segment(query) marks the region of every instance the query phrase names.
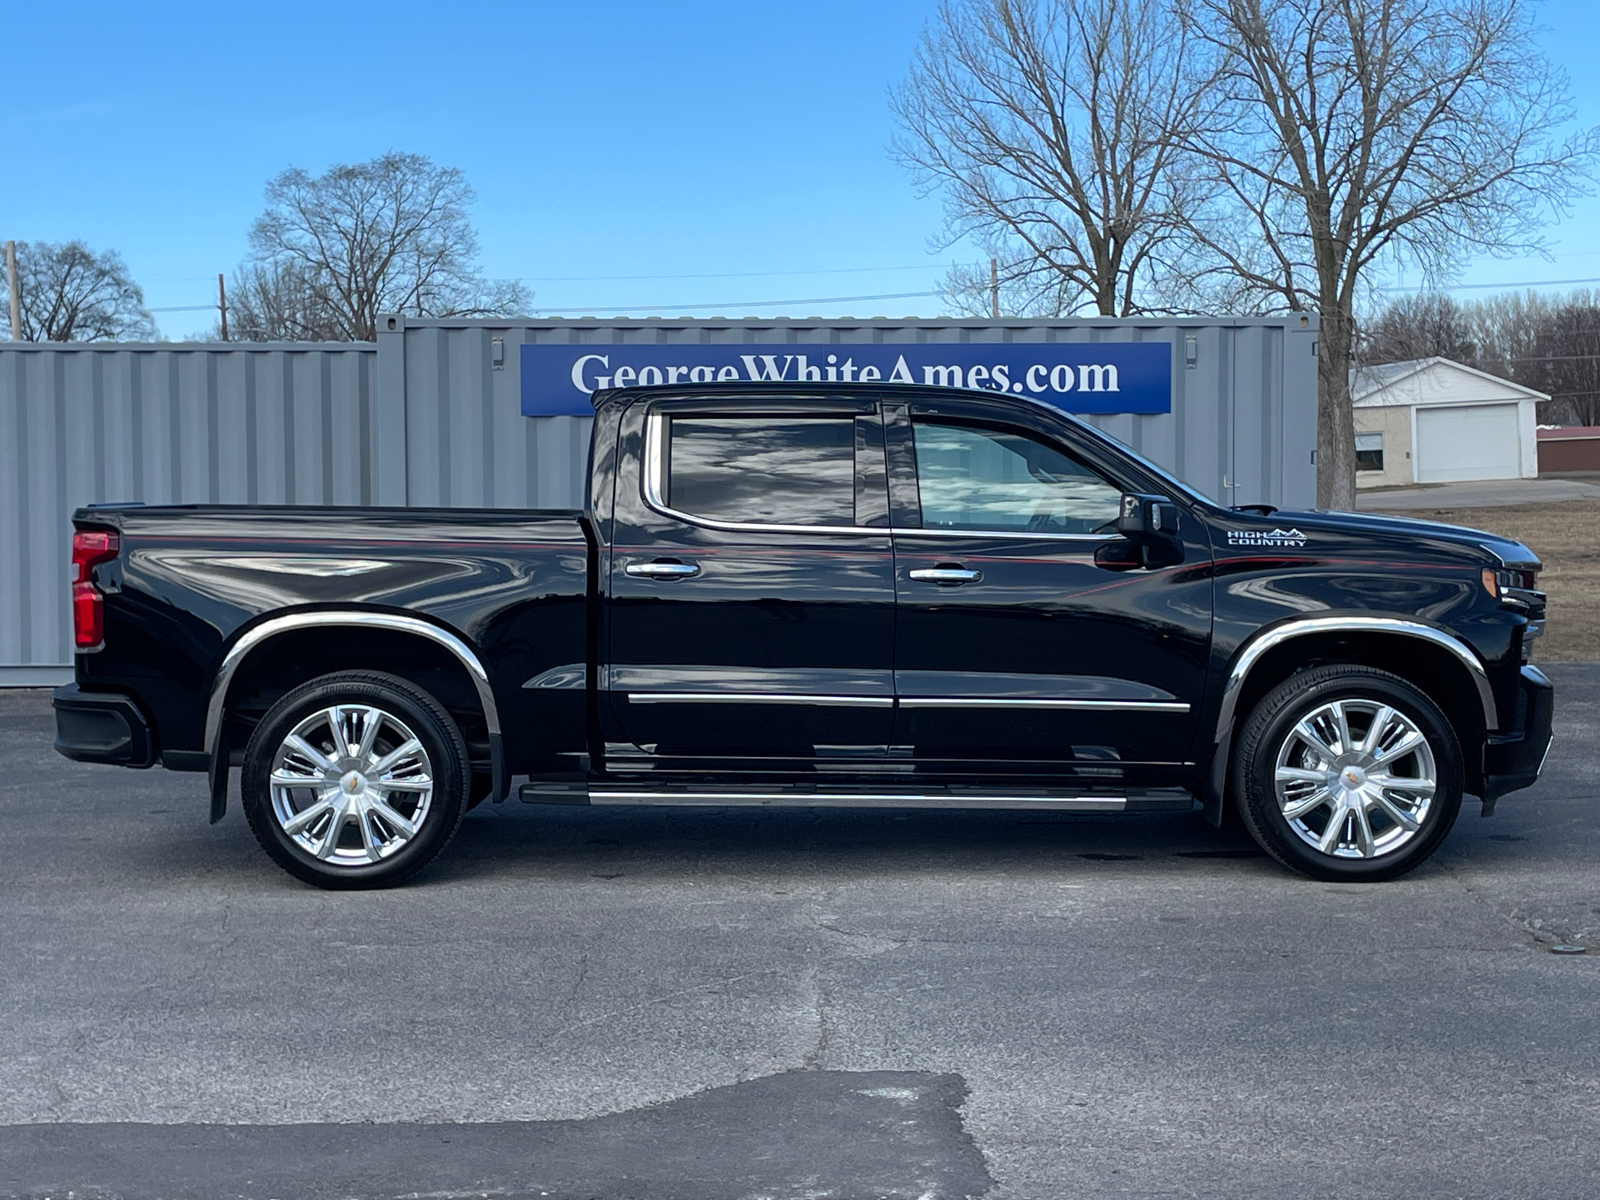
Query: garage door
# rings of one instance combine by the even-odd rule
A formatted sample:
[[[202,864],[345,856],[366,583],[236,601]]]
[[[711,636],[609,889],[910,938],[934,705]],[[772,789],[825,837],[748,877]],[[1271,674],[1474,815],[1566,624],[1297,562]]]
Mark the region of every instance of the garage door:
[[[1420,483],[1516,478],[1520,475],[1520,441],[1517,404],[1500,404],[1420,408],[1416,412],[1416,453],[1415,478]]]

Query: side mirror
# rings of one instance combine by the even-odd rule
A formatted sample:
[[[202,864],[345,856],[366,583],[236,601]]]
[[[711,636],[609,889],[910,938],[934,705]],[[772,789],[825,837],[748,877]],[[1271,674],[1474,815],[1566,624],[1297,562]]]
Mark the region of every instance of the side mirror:
[[[1115,532],[1131,541],[1142,544],[1168,540],[1176,536],[1179,524],[1177,508],[1168,497],[1148,494],[1124,493],[1121,498],[1120,512],[1114,523]]]
[[[1125,541],[1102,546],[1095,553],[1095,563],[1105,569],[1124,571],[1138,568],[1155,569],[1180,564],[1184,558],[1182,543],[1179,538],[1179,509],[1167,496],[1125,492],[1121,497],[1119,514],[1112,524],[1116,532]]]

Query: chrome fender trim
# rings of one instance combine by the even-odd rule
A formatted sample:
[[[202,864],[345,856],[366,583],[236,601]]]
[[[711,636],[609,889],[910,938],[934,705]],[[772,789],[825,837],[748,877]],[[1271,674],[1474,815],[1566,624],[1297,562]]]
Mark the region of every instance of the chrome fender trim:
[[[1343,631],[1393,633],[1422,639],[1447,650],[1466,667],[1476,686],[1488,731],[1498,730],[1497,709],[1484,665],[1470,647],[1450,634],[1421,623],[1386,617],[1330,617],[1295,619],[1258,633],[1248,640],[1235,659],[1223,691],[1216,732],[1216,742],[1220,745],[1230,739],[1239,694],[1251,669],[1265,653],[1291,639],[1312,634]]]
[[[497,706],[486,669],[472,647],[450,631],[417,618],[393,614],[356,611],[322,611],[287,615],[267,620],[245,632],[227,651],[214,679],[208,702],[204,745],[212,756],[213,824],[220,818],[225,801],[225,790],[219,805],[218,792],[226,787],[227,768],[220,740],[227,695],[237,669],[252,651],[273,637],[289,631],[307,628],[353,626],[388,630],[424,637],[448,649],[469,673],[482,707],[491,743],[496,801],[505,798],[504,752]]]
[[[1326,617],[1295,618],[1248,638],[1235,659],[1223,690],[1216,730],[1211,768],[1202,789],[1204,815],[1211,824],[1221,827],[1238,697],[1250,671],[1263,654],[1290,639],[1316,633],[1345,631],[1394,633],[1424,639],[1452,653],[1467,669],[1477,688],[1487,730],[1498,729],[1497,710],[1485,668],[1471,648],[1451,635],[1421,623],[1386,617]]]

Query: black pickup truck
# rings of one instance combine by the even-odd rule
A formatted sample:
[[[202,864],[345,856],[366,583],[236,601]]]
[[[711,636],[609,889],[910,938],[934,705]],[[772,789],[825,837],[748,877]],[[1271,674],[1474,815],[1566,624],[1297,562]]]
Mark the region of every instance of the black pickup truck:
[[[1197,807],[1218,824],[1235,811],[1263,848],[1290,868],[1324,879],[1389,879],[1428,858],[1451,828],[1465,793],[1484,803],[1537,780],[1550,740],[1554,691],[1528,655],[1545,617],[1538,562],[1524,546],[1482,532],[1391,518],[1216,506],[1128,449],[1051,407],[991,392],[893,386],[736,384],[598,392],[584,511],[107,506],[79,510],[73,547],[76,682],[55,693],[59,751],[80,761],[210,772],[212,821],[224,815],[232,766],[241,766],[242,806],[262,847],[297,877],[327,887],[375,887],[411,876],[443,848],[470,806],[509,795],[544,804],[876,806],[1114,811]]]

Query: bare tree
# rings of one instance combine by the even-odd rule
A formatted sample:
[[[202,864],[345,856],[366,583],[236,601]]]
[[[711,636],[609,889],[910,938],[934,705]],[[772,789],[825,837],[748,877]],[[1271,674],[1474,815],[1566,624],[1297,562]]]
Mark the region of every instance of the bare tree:
[[[1190,189],[1177,160],[1195,109],[1195,86],[1185,66],[1186,24],[1169,20],[1163,0],[945,0],[918,48],[909,78],[894,94],[893,107],[901,130],[893,150],[929,190],[942,189],[946,200],[946,245],[969,235],[1000,258],[1006,309],[1023,314],[1061,315],[1086,309],[1104,315],[1126,315],[1149,310],[1147,286],[1173,255]],[[989,277],[987,269],[953,272],[945,287],[952,302],[972,312],[989,312]]]
[[[347,339],[346,325],[322,298],[322,290],[298,261],[247,262],[236,269],[228,286],[230,335],[244,341],[323,341]]]
[[[1546,417],[1560,422],[1589,426],[1600,425],[1600,307],[1591,304],[1583,307],[1565,305],[1541,334],[1540,343],[1544,353],[1540,371],[1528,373],[1538,382],[1530,384],[1552,396]]]
[[[1355,310],[1367,272],[1386,261],[1413,262],[1436,277],[1476,252],[1540,249],[1539,227],[1584,183],[1598,141],[1592,130],[1561,141],[1556,133],[1570,118],[1565,81],[1538,52],[1525,0],[1196,0],[1193,27],[1215,55],[1213,102],[1205,135],[1194,140],[1226,200],[1197,229],[1234,278],[1291,311],[1319,312],[1318,499],[1324,506],[1349,507],[1354,499],[1355,458],[1348,378],[1355,338]]]
[[[1547,303],[1540,312],[1533,331],[1531,352],[1519,357],[1514,375],[1517,381],[1551,395],[1544,419],[1587,426],[1600,424],[1600,296],[1591,291],[1580,291],[1559,302]]]
[[[1424,293],[1395,299],[1373,320],[1362,325],[1360,341],[1355,356],[1364,365],[1407,361],[1437,356],[1468,364],[1474,363],[1478,356],[1467,309],[1446,295]]]
[[[19,243],[16,249],[22,339],[29,341],[58,342],[101,340],[151,340],[158,334],[153,320],[146,308],[141,290],[115,250],[97,254],[79,240],[60,244]],[[9,321],[9,281],[0,289]]]
[[[1556,301],[1546,295],[1527,291],[1493,296],[1471,303],[1464,310],[1478,353],[1474,365],[1485,371],[1530,386],[1537,386],[1527,380],[1527,367],[1538,352],[1539,331],[1556,306]]]
[[[371,162],[336,166],[316,178],[297,168],[286,170],[267,185],[267,210],[254,224],[249,235],[254,258],[235,275],[235,303],[242,317],[243,337],[309,340],[372,340],[376,335],[377,315],[393,311],[424,316],[511,316],[528,310],[531,296],[516,283],[485,281],[476,268],[477,240],[466,210],[474,195],[460,170],[438,166],[420,155],[391,153]]]

